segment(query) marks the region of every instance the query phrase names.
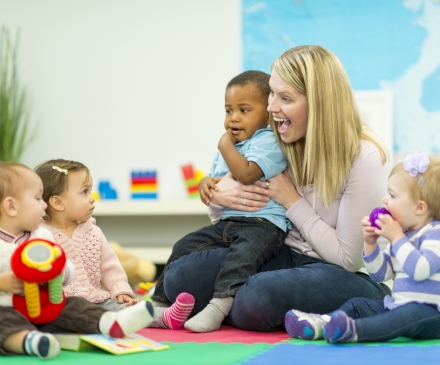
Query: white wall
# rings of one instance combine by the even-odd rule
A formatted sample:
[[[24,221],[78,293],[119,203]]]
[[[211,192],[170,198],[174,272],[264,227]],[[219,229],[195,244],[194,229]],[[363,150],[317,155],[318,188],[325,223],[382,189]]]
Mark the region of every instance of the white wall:
[[[161,199],[185,198],[186,194],[180,170],[180,164],[191,163],[208,173],[223,128],[224,108],[224,90],[227,82],[242,70],[241,41],[241,2],[237,0],[11,0],[0,0],[0,24],[21,32],[19,55],[21,80],[27,87],[32,99],[32,122],[40,121],[37,138],[27,149],[22,162],[32,167],[52,157],[78,160],[89,166],[96,181],[109,178],[122,198],[128,198],[130,171],[138,169],[158,169]]]

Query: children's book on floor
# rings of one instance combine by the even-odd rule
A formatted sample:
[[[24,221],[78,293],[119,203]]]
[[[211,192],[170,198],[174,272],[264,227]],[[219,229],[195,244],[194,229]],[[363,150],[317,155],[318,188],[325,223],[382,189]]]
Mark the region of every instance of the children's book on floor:
[[[64,333],[54,334],[55,338],[59,341],[60,345],[63,350],[78,351],[91,350],[95,348],[99,348],[116,355],[150,351],[164,350],[169,348],[169,346],[155,341],[139,334],[135,333],[132,334],[123,338],[112,338],[101,334],[87,335]]]

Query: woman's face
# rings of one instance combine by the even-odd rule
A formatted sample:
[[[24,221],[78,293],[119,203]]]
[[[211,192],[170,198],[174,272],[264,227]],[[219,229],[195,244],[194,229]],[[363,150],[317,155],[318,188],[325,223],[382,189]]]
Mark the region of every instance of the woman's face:
[[[268,101],[269,103],[267,110],[273,115],[274,119],[278,124],[278,131],[283,142],[288,143],[292,143],[297,141],[306,136],[308,117],[308,104],[306,95],[298,91],[282,79],[275,69],[273,68],[269,82],[271,90]]]

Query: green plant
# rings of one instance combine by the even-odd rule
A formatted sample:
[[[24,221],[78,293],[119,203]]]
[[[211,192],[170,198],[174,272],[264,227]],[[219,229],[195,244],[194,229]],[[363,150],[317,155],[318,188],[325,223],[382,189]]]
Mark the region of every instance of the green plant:
[[[0,37],[0,161],[19,161],[26,147],[35,138],[35,130],[30,132],[29,121],[29,110],[26,89],[20,86],[17,69],[17,55],[19,39],[19,32],[16,33],[15,42],[12,41],[10,31],[4,26],[2,26]]]

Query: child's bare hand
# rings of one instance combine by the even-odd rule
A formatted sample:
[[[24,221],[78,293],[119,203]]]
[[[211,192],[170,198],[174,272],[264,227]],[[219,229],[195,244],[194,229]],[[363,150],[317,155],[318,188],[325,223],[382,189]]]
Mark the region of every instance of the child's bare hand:
[[[378,237],[380,237],[376,234],[374,226],[372,227],[368,216],[367,216],[363,218],[361,222],[363,226],[364,242],[367,245],[376,245]]]
[[[402,228],[398,222],[394,220],[391,216],[387,214],[383,215],[384,214],[379,214],[377,224],[381,229],[375,229],[376,234],[384,237],[390,241],[392,245],[399,239],[405,236]]]
[[[222,136],[219,141],[218,146],[220,150],[220,147],[223,142],[230,142],[235,145],[238,142],[234,135],[232,134],[232,130],[233,129],[229,128],[227,130]]]
[[[199,185],[199,189],[201,201],[206,205],[209,205],[212,194],[211,189],[216,191],[218,190],[217,185],[216,187],[217,182],[221,180],[221,178],[205,177],[200,181]]]
[[[11,293],[19,295],[23,293],[24,288],[24,284],[22,280],[18,279],[14,274],[13,272],[9,271],[10,272],[6,272],[0,273],[0,290],[4,292]]]
[[[117,296],[118,303],[121,304],[126,303],[126,306],[130,306],[135,304],[139,302],[139,299],[137,298],[133,298],[128,295],[124,294],[120,294],[122,295]]]

